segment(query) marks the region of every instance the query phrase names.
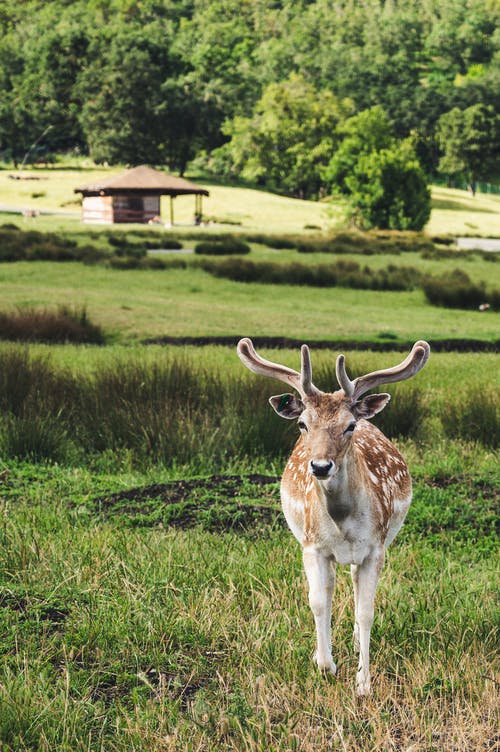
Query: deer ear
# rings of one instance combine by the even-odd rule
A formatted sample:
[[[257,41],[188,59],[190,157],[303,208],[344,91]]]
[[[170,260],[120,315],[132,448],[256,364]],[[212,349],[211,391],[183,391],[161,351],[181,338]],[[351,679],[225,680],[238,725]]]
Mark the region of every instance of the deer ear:
[[[269,399],[270,403],[279,416],[290,420],[298,417],[305,409],[303,402],[292,394],[284,394],[280,395],[274,396]]]
[[[379,394],[370,395],[356,402],[351,408],[352,413],[354,414],[356,418],[362,418],[369,419],[384,409],[391,397],[391,395],[387,393],[381,393]]]

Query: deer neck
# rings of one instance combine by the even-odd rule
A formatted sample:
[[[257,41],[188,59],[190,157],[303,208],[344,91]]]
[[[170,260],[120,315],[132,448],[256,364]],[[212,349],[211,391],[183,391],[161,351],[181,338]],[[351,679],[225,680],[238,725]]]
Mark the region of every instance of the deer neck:
[[[356,490],[356,464],[353,452],[350,446],[345,454],[338,471],[335,475],[326,482],[315,480],[315,485],[319,498],[323,500],[330,515],[337,524],[341,524],[346,519],[357,515],[359,502]]]

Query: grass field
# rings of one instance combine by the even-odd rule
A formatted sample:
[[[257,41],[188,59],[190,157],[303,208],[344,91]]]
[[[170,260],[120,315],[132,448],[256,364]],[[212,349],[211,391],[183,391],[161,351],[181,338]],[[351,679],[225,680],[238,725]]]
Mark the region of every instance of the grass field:
[[[335,227],[343,220],[343,206],[341,202],[325,203],[291,199],[248,188],[222,186],[198,181],[210,191],[210,196],[204,200],[203,209],[205,215],[216,220],[242,224],[228,225],[211,224],[213,229],[224,227],[237,231],[239,229],[281,233],[301,233],[308,224],[324,229]],[[74,194],[74,188],[87,185],[102,177],[107,177],[122,172],[120,168],[98,169],[91,165],[77,169],[60,169],[56,168],[27,170],[20,173],[23,177],[32,179],[14,180],[10,176],[19,174],[14,170],[0,170],[0,207],[24,207],[42,210],[61,212],[62,216],[42,216],[34,220],[24,220],[27,226],[35,225],[49,229],[60,227],[67,229],[79,224],[80,194]],[[426,230],[430,234],[494,236],[500,237],[500,196],[479,193],[474,197],[464,191],[439,187],[432,187],[433,208],[431,218]],[[194,213],[194,197],[180,197],[175,200],[175,220],[181,225],[191,225]],[[168,199],[162,198],[162,215],[166,220],[169,216]]]
[[[314,639],[298,545],[280,525],[275,483],[269,490],[242,482],[235,498],[241,508],[259,503],[275,510],[270,522],[251,525],[243,532],[212,532],[199,512],[195,529],[157,525],[166,516],[146,517],[140,504],[106,505],[106,493],[143,485],[148,479],[137,475],[97,476],[82,470],[10,464],[3,468],[0,607],[3,661],[0,695],[0,737],[6,750],[172,750],[353,750],[483,751],[495,749],[498,702],[495,658],[497,617],[495,567],[493,460],[486,453],[458,447],[439,462],[440,447],[409,453],[418,476],[413,508],[400,540],[392,547],[379,589],[373,639],[374,696],[360,703],[354,696],[355,661],[351,643],[352,599],[347,569],[340,568],[334,607],[334,653],[340,669],[338,679],[329,681],[316,674],[311,659]],[[219,475],[219,504],[230,513]]]
[[[0,266],[3,306],[22,306],[66,304],[85,305],[92,320],[123,341],[165,336],[185,336],[250,335],[287,336],[312,341],[316,339],[375,339],[385,333],[402,340],[425,338],[468,337],[490,340],[498,337],[499,313],[438,309],[428,305],[421,290],[410,292],[363,291],[342,288],[324,289],[278,285],[243,284],[215,278],[199,269],[156,271],[124,271],[92,266],[75,265],[44,262],[22,262]],[[497,274],[496,266],[488,265],[487,270]]]
[[[422,752],[490,752],[498,748],[498,453],[498,355],[494,353],[434,353],[418,378],[400,386],[381,418],[407,459],[415,482],[414,500],[406,524],[390,550],[378,593],[372,644],[373,696],[360,702],[353,694],[356,664],[352,643],[353,604],[348,568],[339,567],[333,619],[333,641],[338,679],[319,677],[312,663],[314,630],[299,547],[284,526],[279,503],[278,479],[294,429],[275,418],[266,400],[280,386],[245,372],[232,348],[143,345],[143,338],[168,336],[279,336],[311,342],[316,383],[325,390],[334,387],[335,353],[314,349],[314,340],[354,340],[372,343],[441,338],[498,340],[499,313],[436,308],[425,302],[423,291],[385,292],[238,283],[216,278],[192,266],[192,256],[186,269],[120,271],[101,265],[32,261],[0,264],[1,309],[82,305],[108,336],[107,346],[0,345],[0,750],[7,752]],[[341,217],[323,205],[275,197],[248,189],[211,186],[205,213],[243,225],[213,225],[213,229],[255,229],[262,232],[304,232],[304,225],[331,226]],[[60,231],[85,244],[90,235],[77,217],[72,190],[98,175],[85,169],[36,171],[37,181],[14,181],[0,171],[0,203],[58,209],[69,214],[25,220],[4,213],[0,218],[23,227]],[[429,232],[500,235],[500,199],[437,188]],[[437,276],[454,267],[456,261],[410,253],[362,257],[362,266],[408,265]],[[400,362],[401,352],[345,352],[350,375]],[[325,255],[274,250],[253,243],[250,258],[281,263],[329,263]],[[474,281],[499,286],[498,265],[478,255],[463,255],[458,262]],[[261,350],[264,355],[297,369],[299,350]],[[191,199],[178,200],[176,217],[188,223],[192,213]]]

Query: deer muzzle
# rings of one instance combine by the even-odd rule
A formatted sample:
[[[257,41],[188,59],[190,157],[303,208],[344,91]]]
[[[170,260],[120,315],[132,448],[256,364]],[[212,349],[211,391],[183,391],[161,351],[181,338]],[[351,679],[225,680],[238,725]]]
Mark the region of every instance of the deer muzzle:
[[[337,468],[335,462],[332,460],[310,460],[309,465],[309,472],[315,477],[319,479],[324,479],[330,477],[335,474]]]

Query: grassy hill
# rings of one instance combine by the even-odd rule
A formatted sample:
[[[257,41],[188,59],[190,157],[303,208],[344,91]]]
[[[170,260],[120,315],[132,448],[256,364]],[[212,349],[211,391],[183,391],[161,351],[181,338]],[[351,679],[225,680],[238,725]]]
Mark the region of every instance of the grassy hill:
[[[211,192],[203,205],[204,214],[212,220],[210,227],[217,229],[247,230],[280,233],[301,233],[309,225],[325,230],[340,225],[343,219],[343,200],[319,202],[297,200],[249,188],[215,185],[199,180]],[[24,207],[61,213],[53,217],[41,216],[28,224],[53,229],[69,227],[79,222],[80,196],[74,193],[74,188],[86,185],[104,176],[108,177],[121,172],[122,168],[99,169],[90,167],[78,169],[42,168],[22,171],[0,170],[0,209]],[[432,189],[433,209],[430,221],[426,229],[429,234],[458,234],[486,236],[500,236],[500,196],[479,194],[473,197],[465,191],[436,187]],[[191,225],[194,212],[194,197],[188,196],[175,199],[175,221],[180,225]],[[168,199],[162,198],[162,214],[165,219],[169,216]]]

